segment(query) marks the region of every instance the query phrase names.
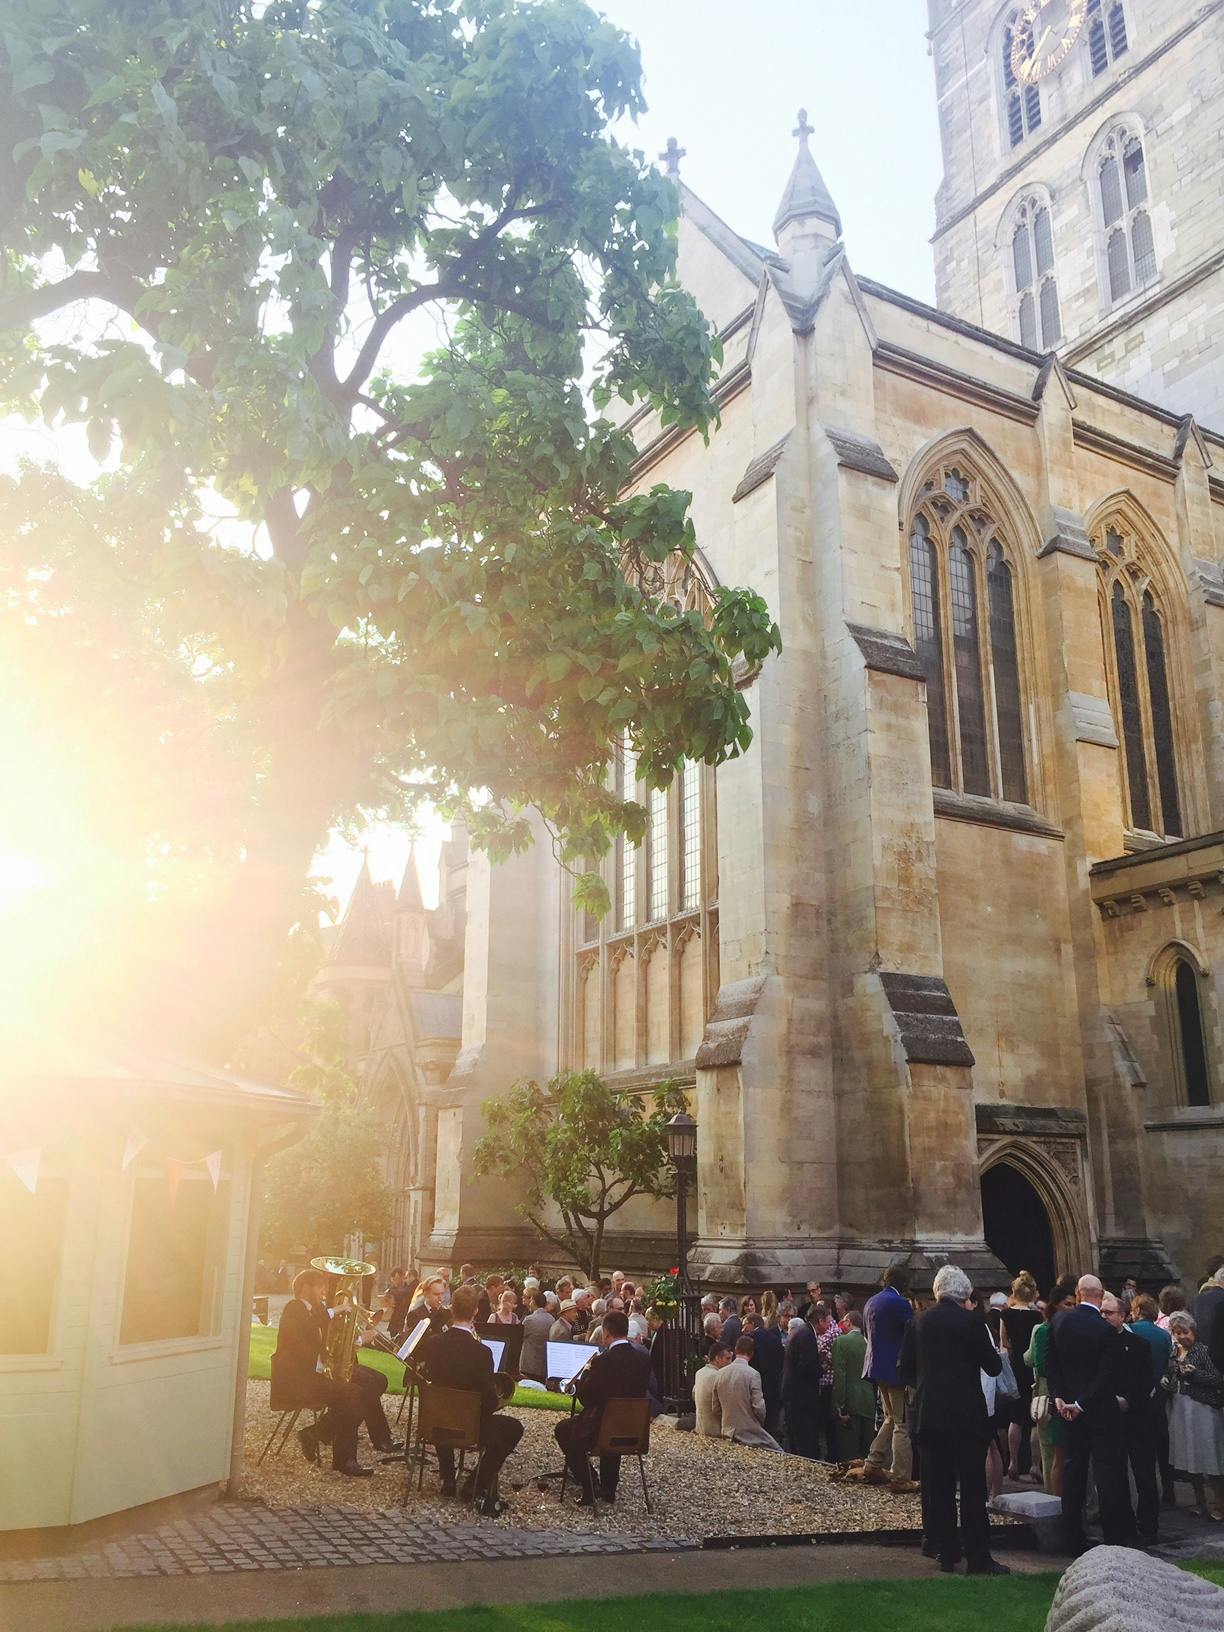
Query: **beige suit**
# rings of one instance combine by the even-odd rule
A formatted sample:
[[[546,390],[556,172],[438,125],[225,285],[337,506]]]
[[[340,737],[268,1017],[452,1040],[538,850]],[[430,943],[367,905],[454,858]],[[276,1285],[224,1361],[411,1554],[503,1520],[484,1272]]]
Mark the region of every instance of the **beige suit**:
[[[716,1395],[716,1381],[721,1374],[713,1365],[706,1364],[696,1373],[693,1386],[697,1434],[712,1437],[722,1437],[722,1418]]]
[[[717,1373],[714,1389],[714,1399],[721,1415],[722,1435],[742,1444],[753,1445],[780,1451],[784,1448],[763,1427],[766,1411],[760,1375],[745,1359],[740,1358]]]

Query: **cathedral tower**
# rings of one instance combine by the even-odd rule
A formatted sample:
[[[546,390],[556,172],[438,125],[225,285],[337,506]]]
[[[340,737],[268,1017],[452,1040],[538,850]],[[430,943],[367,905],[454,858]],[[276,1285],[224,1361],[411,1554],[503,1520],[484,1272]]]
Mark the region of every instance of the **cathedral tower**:
[[[1224,0],[1007,0],[928,0],[944,169],[936,203],[935,259],[938,305],[949,312],[1040,352],[1057,350],[1065,363],[1211,426],[1224,425]]]

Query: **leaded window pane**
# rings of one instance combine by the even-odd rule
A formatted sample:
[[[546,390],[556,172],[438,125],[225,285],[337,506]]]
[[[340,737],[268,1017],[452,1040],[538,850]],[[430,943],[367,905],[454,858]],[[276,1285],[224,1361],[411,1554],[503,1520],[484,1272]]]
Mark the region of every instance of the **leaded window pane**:
[[[1036,270],[1039,275],[1051,272],[1054,264],[1051,223],[1049,210],[1043,207],[1036,211],[1034,222],[1034,231]]]
[[[1210,1080],[1208,1072],[1197,974],[1185,960],[1181,958],[1176,965],[1174,985],[1186,1103],[1193,1106],[1206,1106],[1211,1104]]]
[[[1042,120],[1040,90],[1037,85],[1027,85],[1024,90],[1024,108],[1025,122],[1029,133],[1040,127]]]
[[[1008,97],[1008,134],[1011,147],[1016,147],[1024,140],[1024,125],[1021,99],[1018,91],[1013,91]]]
[[[1109,40],[1112,57],[1116,58],[1126,53],[1128,46],[1128,40],[1124,8],[1120,0],[1116,0],[1109,10]]]
[[[668,800],[667,789],[651,789],[650,804],[649,874],[649,922],[656,922],[668,916]]]
[[[1142,721],[1132,613],[1121,584],[1114,583],[1111,606],[1123,744],[1129,796],[1131,824],[1137,829],[1152,830],[1152,819]]]
[[[1181,836],[1183,832],[1178,787],[1173,722],[1162,623],[1150,593],[1144,594],[1142,620],[1154,749],[1161,810],[1161,831],[1167,836]]]
[[[1131,210],[1146,200],[1147,196],[1146,169],[1142,143],[1136,138],[1132,137],[1125,144],[1123,155],[1123,167],[1125,178],[1127,205]]]
[[[998,544],[993,542],[988,552],[987,564],[990,640],[998,734],[1002,793],[1004,799],[1020,802],[1027,801],[1023,722],[1016,632],[1012,573]]]
[[[626,835],[618,843],[616,863],[615,917],[616,929],[625,930],[633,927],[636,919],[636,848]],[[630,736],[626,732],[623,737],[617,763],[617,793],[622,801],[628,802],[634,799],[636,783],[636,753]]]
[[[686,761],[680,781],[681,811],[681,877],[680,902],[681,910],[688,911],[697,908],[700,903],[701,881],[701,858],[700,765],[695,761]]]
[[[1019,305],[1019,317],[1020,339],[1022,344],[1034,350],[1038,349],[1038,340],[1035,304],[1031,292],[1026,291],[1021,298]]]
[[[930,738],[933,782],[936,787],[951,788],[950,759],[947,728],[936,551],[929,537],[929,524],[920,516],[915,519],[910,538],[910,576],[916,652],[926,677],[928,723]]]
[[[960,530],[955,529],[949,556],[950,578],[950,602],[960,737],[961,766],[964,792],[989,796],[990,790],[982,678],[982,669],[974,566]]]
[[[1051,349],[1061,337],[1061,323],[1056,283],[1053,278],[1048,278],[1042,285],[1040,293],[1040,310],[1043,348]]]
[[[1125,234],[1119,229],[1110,234],[1107,246],[1107,257],[1111,299],[1116,301],[1128,293],[1130,288],[1130,274]]]
[[[1032,281],[1032,264],[1029,229],[1027,223],[1022,221],[1017,227],[1013,237],[1013,264],[1016,290],[1021,291],[1027,289]]]
[[[1146,212],[1140,210],[1134,217],[1132,225],[1132,246],[1136,284],[1145,283],[1156,275],[1156,259],[1150,218]]]
[[[1016,85],[1012,63],[1014,32],[1009,24],[1003,31],[1002,42],[1002,58],[1003,76],[1005,89],[1010,90]]]
[[[1108,226],[1112,225],[1120,219],[1123,213],[1122,193],[1117,161],[1115,156],[1111,153],[1102,162],[1099,173],[1101,200],[1104,223]]]
[[[1094,76],[1100,75],[1110,65],[1104,24],[1097,15],[1089,25],[1089,43],[1091,70]]]

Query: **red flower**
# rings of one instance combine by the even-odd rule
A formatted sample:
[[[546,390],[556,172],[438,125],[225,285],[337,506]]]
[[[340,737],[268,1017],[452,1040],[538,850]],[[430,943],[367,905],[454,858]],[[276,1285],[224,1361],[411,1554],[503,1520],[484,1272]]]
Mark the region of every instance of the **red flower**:
[[[678,1270],[678,1266],[672,1268],[667,1272],[671,1275],[677,1275],[679,1271]]]

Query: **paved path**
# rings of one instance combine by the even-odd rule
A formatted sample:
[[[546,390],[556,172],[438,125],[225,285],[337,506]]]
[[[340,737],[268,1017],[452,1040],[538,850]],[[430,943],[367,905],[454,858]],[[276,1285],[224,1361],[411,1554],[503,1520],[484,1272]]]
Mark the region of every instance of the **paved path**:
[[[93,1545],[87,1550],[27,1558],[0,1558],[0,1583],[220,1575],[238,1572],[301,1570],[321,1563],[349,1566],[549,1558],[571,1554],[598,1555],[687,1550],[684,1543],[608,1535],[576,1535],[571,1531],[514,1528],[475,1521],[442,1526],[417,1520],[396,1510],[334,1509],[268,1509],[258,1504],[221,1504],[201,1514]]]
[[[652,1593],[753,1591],[782,1585],[799,1586],[814,1582],[931,1577],[935,1568],[914,1549],[871,1545],[811,1546],[713,1552],[656,1548],[633,1558],[579,1555],[572,1534],[565,1535],[567,1555],[550,1558],[545,1568],[532,1558],[420,1563],[409,1569],[381,1563],[362,1568],[300,1569],[291,1574],[260,1570],[203,1577],[98,1580],[83,1593],[79,1582],[58,1580],[0,1588],[0,1632],[105,1632],[151,1625],[206,1626],[256,1620],[421,1609],[444,1610],[470,1604],[523,1603],[635,1596]],[[1059,1563],[1033,1554],[1007,1554],[1013,1570],[1049,1570]],[[727,1615],[734,1621],[733,1600],[726,1600]]]

